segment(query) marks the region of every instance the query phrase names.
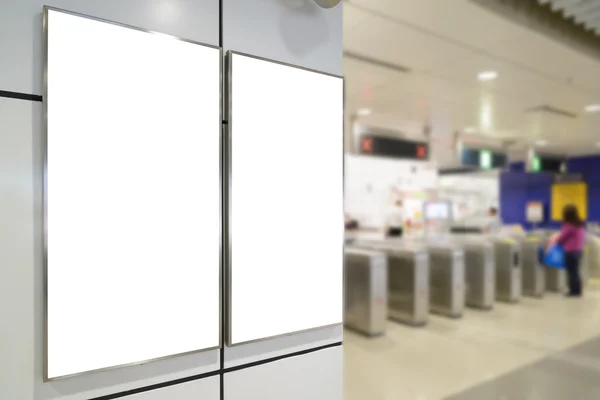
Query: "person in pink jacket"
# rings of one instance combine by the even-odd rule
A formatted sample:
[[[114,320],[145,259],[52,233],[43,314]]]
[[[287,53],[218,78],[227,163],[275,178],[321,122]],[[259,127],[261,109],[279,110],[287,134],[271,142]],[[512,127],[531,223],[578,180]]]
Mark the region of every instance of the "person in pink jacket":
[[[565,267],[568,275],[569,297],[580,297],[582,294],[582,286],[579,267],[585,242],[585,231],[577,207],[573,205],[566,205],[563,210],[563,225],[560,232],[551,239],[552,244],[557,244],[561,246],[564,251],[565,257]]]

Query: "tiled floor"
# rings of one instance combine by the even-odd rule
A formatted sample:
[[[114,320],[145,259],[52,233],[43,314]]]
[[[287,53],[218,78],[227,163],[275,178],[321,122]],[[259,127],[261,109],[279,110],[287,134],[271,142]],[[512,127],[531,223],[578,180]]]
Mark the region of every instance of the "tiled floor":
[[[600,399],[600,339],[589,341],[600,336],[600,291],[592,290],[583,299],[567,299],[555,294],[549,294],[543,299],[524,298],[520,304],[511,305],[499,303],[490,312],[467,309],[464,318],[455,320],[431,315],[429,325],[420,329],[389,322],[386,337],[368,339],[347,330],[344,340],[346,400],[438,400],[442,399],[463,400],[529,400]]]

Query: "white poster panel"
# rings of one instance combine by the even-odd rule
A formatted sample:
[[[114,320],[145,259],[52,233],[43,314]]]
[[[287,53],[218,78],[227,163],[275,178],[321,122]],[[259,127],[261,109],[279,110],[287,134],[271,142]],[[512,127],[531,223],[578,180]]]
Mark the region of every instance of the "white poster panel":
[[[47,40],[47,178],[45,194],[47,293],[47,379],[147,361],[219,346],[220,312],[220,78],[221,50],[50,9],[49,8],[46,12]]]
[[[228,343],[232,345],[342,323],[343,272],[343,78],[332,76],[233,53],[230,57],[230,165],[231,169],[229,230],[230,246],[229,278],[230,290]]]

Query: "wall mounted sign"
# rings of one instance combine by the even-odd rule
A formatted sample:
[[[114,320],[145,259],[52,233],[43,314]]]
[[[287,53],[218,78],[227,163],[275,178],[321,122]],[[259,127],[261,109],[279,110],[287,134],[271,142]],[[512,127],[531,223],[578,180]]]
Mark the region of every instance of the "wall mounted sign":
[[[532,201],[527,203],[526,210],[526,220],[531,223],[539,223],[543,222],[544,218],[544,204],[540,201]]]
[[[504,168],[507,164],[507,158],[505,154],[491,151],[492,150],[481,149],[463,148],[461,152],[461,156],[460,160],[463,167],[473,167],[481,169],[487,169]]]
[[[563,209],[566,205],[573,205],[577,207],[580,216],[583,220],[587,220],[587,184],[583,182],[574,182],[570,183],[556,183],[552,185],[552,189],[551,198],[552,204],[551,208],[552,212],[552,219],[556,221],[561,221]]]
[[[531,172],[542,172],[559,173],[563,172],[565,160],[561,158],[544,157],[537,155],[533,157],[531,164]]]
[[[362,135],[360,141],[360,154],[373,155],[403,159],[429,160],[429,147],[427,143],[421,142],[411,141],[380,136],[368,135]]]
[[[481,150],[479,153],[479,167],[483,169],[491,169],[493,166],[493,154],[491,151],[487,150]]]

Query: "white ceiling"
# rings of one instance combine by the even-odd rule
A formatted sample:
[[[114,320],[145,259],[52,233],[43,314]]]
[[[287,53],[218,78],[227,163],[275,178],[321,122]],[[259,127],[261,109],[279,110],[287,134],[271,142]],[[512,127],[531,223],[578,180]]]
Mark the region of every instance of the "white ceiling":
[[[344,4],[344,47],[346,51],[409,68],[411,72],[405,73],[375,66],[346,57],[344,62],[348,114],[362,108],[371,108],[372,114],[359,120],[362,124],[392,129],[410,136],[422,135],[425,126],[430,126],[433,137],[441,141],[448,141],[453,132],[471,127],[477,131],[477,135],[468,135],[469,140],[493,140],[516,139],[524,146],[546,140],[545,151],[579,154],[600,151],[600,113],[584,113],[584,106],[600,103],[600,62],[487,10],[468,0],[350,0]],[[547,105],[577,114],[577,119],[524,111],[540,105]],[[497,80],[482,82],[477,80],[477,73],[491,70],[499,73]]]

